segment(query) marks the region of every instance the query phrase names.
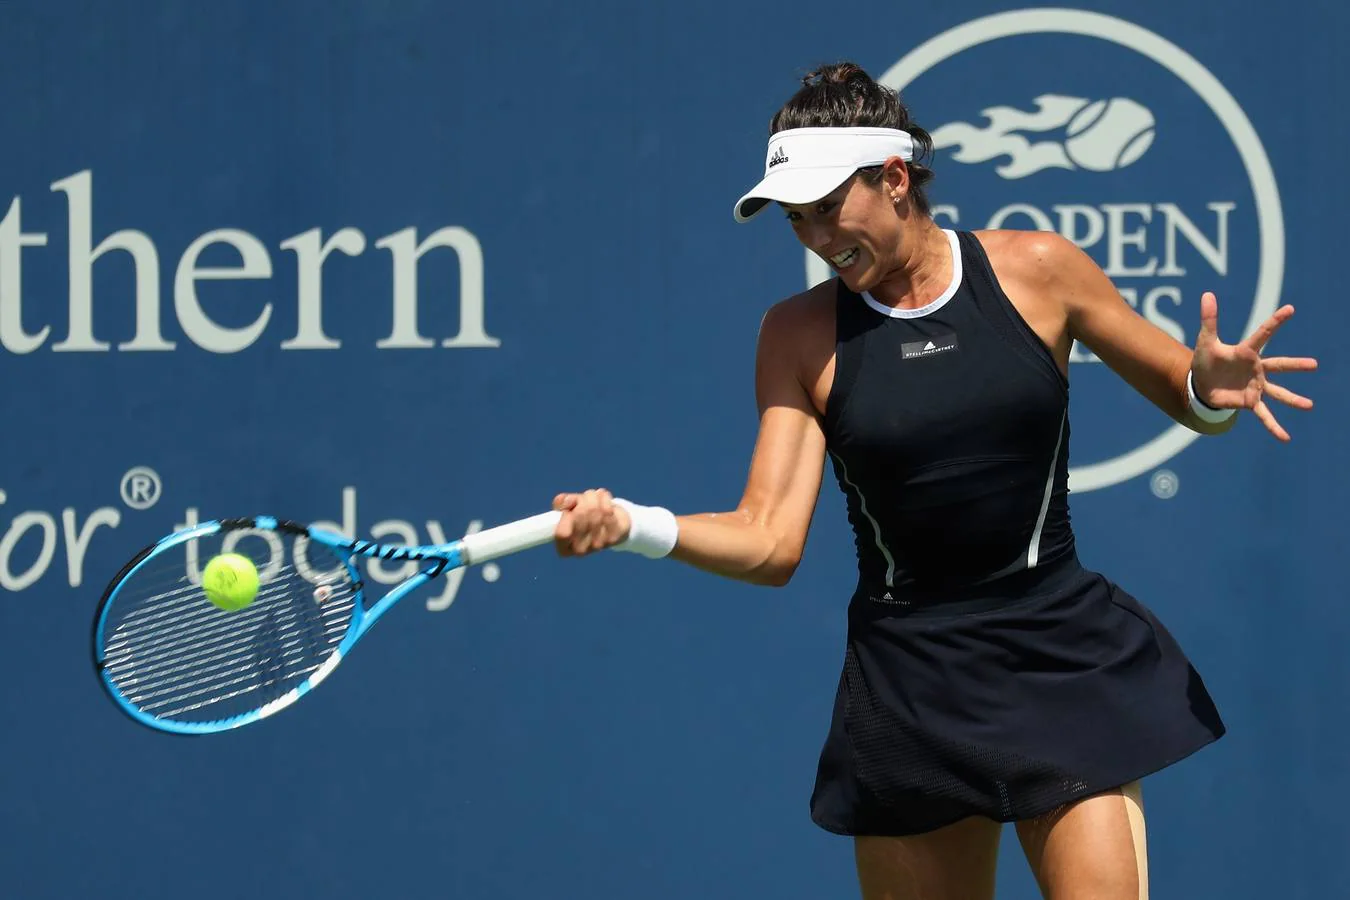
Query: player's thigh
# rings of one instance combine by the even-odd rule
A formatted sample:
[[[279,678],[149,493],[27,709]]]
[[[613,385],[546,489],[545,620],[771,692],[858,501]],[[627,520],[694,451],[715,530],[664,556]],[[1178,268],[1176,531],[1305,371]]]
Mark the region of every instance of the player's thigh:
[[[1136,783],[1089,797],[1032,820],[1017,823],[1018,837],[1033,872],[1046,900],[1089,898],[1093,900],[1148,900],[1146,835],[1140,786]]]
[[[925,834],[902,837],[855,837],[855,855],[862,900],[989,900],[993,898],[1001,825],[989,819],[973,817]]]

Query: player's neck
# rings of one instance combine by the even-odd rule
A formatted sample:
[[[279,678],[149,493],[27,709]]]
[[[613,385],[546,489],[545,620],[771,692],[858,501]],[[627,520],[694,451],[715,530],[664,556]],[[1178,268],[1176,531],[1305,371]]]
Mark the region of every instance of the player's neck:
[[[911,309],[920,308],[932,302],[944,293],[950,285],[954,269],[950,242],[943,230],[927,217],[917,217],[913,226],[905,230],[893,269],[867,292],[878,302],[898,309]]]

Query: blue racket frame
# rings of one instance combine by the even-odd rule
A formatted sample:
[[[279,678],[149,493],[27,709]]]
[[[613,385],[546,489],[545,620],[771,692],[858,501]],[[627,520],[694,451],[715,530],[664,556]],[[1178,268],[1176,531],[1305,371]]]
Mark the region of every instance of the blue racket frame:
[[[135,721],[159,731],[183,735],[199,735],[225,732],[263,719],[293,704],[326,679],[360,638],[398,601],[430,580],[450,570],[492,559],[550,541],[560,514],[552,511],[509,523],[441,545],[390,545],[354,539],[292,521],[266,516],[212,520],[169,535],[142,550],[117,573],[102,596],[93,623],[93,662],[103,688],[121,711]],[[254,529],[291,534],[330,547],[347,568],[353,583],[353,612],[347,631],[329,658],[294,688],[266,704],[248,712],[212,721],[188,722],[157,717],[142,710],[124,696],[106,670],[104,631],[110,610],[114,607],[119,590],[147,561],[186,542],[229,530]],[[353,561],[357,556],[392,561],[427,561],[427,565],[389,591],[367,610],[365,606],[364,583]]]

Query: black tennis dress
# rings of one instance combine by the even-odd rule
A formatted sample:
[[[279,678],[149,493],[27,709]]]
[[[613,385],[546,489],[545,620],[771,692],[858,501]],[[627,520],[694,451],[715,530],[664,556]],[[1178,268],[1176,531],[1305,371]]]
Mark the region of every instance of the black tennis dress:
[[[811,801],[812,820],[831,832],[855,835],[904,835],[925,832],[976,814],[1003,822],[1030,818],[1082,797],[1131,782],[1186,757],[1222,736],[1225,727],[1200,677],[1168,631],[1143,604],[1078,560],[1068,512],[1068,385],[1048,350],[1004,295],[975,236],[948,230],[955,265],[952,283],[940,298],[917,310],[892,309],[838,285],[836,373],[824,418],[828,450],[856,538],[859,581],[848,608],[848,641],[835,706]]]

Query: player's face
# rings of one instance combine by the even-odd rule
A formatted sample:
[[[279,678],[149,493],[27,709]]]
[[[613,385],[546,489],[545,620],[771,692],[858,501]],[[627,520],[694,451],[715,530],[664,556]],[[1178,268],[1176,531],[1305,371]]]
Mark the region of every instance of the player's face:
[[[812,204],[781,204],[800,242],[824,260],[850,289],[856,292],[866,291],[877,284],[895,264],[901,237],[900,223],[885,187],[870,184],[855,174],[839,188]]]

